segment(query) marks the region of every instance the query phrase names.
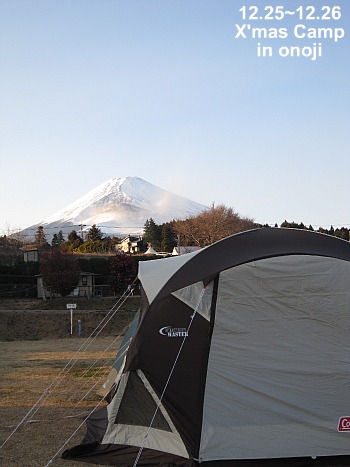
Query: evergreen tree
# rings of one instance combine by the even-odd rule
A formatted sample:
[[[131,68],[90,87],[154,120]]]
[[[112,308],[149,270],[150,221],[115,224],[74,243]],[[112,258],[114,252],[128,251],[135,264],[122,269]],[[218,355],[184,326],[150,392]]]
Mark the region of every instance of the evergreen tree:
[[[58,235],[55,233],[53,236],[51,243],[52,247],[53,247],[57,248],[59,245],[58,239]]]
[[[92,241],[92,242],[100,240],[102,240],[103,236],[102,232],[94,223],[87,233],[86,238],[87,241]]]
[[[65,241],[62,230],[61,229],[58,233],[57,238],[59,246],[60,245]]]
[[[53,236],[51,243],[52,247],[59,247],[64,243],[64,239],[63,234],[61,229],[58,233],[57,235],[56,232]]]
[[[78,249],[83,242],[82,238],[79,236],[75,230],[72,230],[68,235],[68,240],[60,244],[60,249],[63,251],[70,252],[72,253],[73,251]]]
[[[82,243],[82,239],[81,238],[74,229],[68,235],[68,240],[70,243],[74,243],[74,242],[78,241]]]
[[[103,240],[103,251],[105,252],[109,252],[111,251],[113,247],[112,240],[110,236],[106,236]]]
[[[293,221],[294,222],[289,222],[285,220],[281,225],[281,227],[286,228],[291,228],[305,230],[310,230],[310,226],[308,229],[301,221],[299,224]],[[311,227],[312,229],[312,226]]]
[[[155,223],[155,222],[151,217],[148,221],[148,218],[144,226],[144,232],[143,239],[146,243],[150,245],[156,250],[160,250],[161,246],[161,239],[162,241],[161,235],[162,227]]]
[[[48,245],[46,239],[44,231],[44,228],[41,226],[39,226],[35,234],[35,243],[37,247],[38,248],[42,248]]]
[[[166,223],[161,226],[161,251],[167,252],[171,252],[176,245],[175,235],[169,223]]]
[[[345,228],[346,227],[341,227],[339,230],[338,227],[335,231],[335,236],[344,240],[345,240],[349,241],[349,229]]]

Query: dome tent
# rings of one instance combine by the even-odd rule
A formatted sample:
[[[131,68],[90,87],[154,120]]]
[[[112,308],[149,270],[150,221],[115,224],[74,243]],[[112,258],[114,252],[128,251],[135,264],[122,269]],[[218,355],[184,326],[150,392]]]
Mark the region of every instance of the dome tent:
[[[141,284],[141,313],[138,326],[128,351],[123,372],[107,410],[108,420],[92,441],[66,451],[64,457],[100,464],[124,466],[140,465],[187,466],[273,466],[350,465],[350,433],[345,431],[350,412],[348,392],[350,361],[350,243],[339,239],[308,231],[264,228],[236,234],[195,253],[167,259],[139,263],[139,277]]]

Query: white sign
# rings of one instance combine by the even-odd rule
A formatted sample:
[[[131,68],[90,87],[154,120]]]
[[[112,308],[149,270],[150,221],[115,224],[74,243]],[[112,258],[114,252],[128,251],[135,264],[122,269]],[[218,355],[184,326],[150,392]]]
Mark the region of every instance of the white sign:
[[[71,320],[70,333],[72,336],[73,332],[73,309],[75,309],[77,308],[77,304],[76,303],[72,303],[70,304],[66,304],[67,311],[68,310],[70,310],[70,315]]]

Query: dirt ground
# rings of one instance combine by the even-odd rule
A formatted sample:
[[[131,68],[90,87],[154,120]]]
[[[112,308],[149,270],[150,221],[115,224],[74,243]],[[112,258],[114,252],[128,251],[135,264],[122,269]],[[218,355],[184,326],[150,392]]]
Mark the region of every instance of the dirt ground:
[[[103,336],[114,336],[129,324],[140,305],[140,296],[124,298],[113,297],[94,299],[82,299],[74,301],[77,307],[72,312],[66,308],[67,303],[71,303],[75,300],[63,299],[44,300],[34,299],[18,299],[0,300],[0,341],[28,340],[71,338],[71,318],[73,326],[72,332],[73,336],[78,336],[78,321],[80,321],[80,336],[85,339],[93,332],[102,320],[104,320]]]
[[[121,338],[116,336],[98,337],[94,340],[78,338],[0,342],[0,445],[4,444],[0,451],[0,465],[7,467],[43,467],[49,464],[55,467],[86,467],[93,464],[61,460],[61,451],[79,444],[85,433],[84,416],[91,412],[100,402],[101,398],[94,391],[100,387],[112,364]],[[40,398],[45,391],[48,397]],[[35,408],[31,408],[41,399]],[[95,383],[95,388],[88,392]],[[78,352],[81,348],[86,351]],[[72,438],[64,445],[72,435]]]

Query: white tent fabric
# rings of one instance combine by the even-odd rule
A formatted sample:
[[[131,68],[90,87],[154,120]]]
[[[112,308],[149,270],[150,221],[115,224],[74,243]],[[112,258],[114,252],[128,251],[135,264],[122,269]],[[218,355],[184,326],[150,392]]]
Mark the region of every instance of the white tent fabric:
[[[174,274],[177,270],[190,260],[192,259],[194,255],[198,254],[200,250],[199,251],[180,256],[166,258],[155,260],[139,262],[139,273],[138,275],[149,302],[151,304],[158,293],[167,282]]]
[[[154,248],[150,246],[144,254],[147,255],[157,255],[157,253],[154,249]]]
[[[178,247],[174,247],[172,253],[173,256],[181,255],[191,253],[197,251],[201,249],[201,247],[195,246],[182,246]]]
[[[180,300],[194,310],[196,307],[196,312],[202,316],[209,321],[210,317],[213,288],[213,281],[206,286],[206,290],[197,307],[198,299],[204,286],[202,282],[199,282],[178,290],[172,293],[173,296]]]
[[[158,450],[166,449],[169,452],[183,457],[188,458],[188,453],[179,434],[174,425],[153,389],[142,372],[138,370],[137,374],[141,379],[150,396],[154,401],[162,415],[170,427],[169,431],[160,430],[150,426],[146,432],[144,426],[115,424],[115,420],[117,415],[129,376],[127,373],[120,381],[120,389],[116,396],[108,407],[109,418],[110,422],[103,440],[103,444],[118,443],[127,445],[136,446],[143,440],[143,447]],[[139,399],[139,410],[143,411],[143,401]]]

